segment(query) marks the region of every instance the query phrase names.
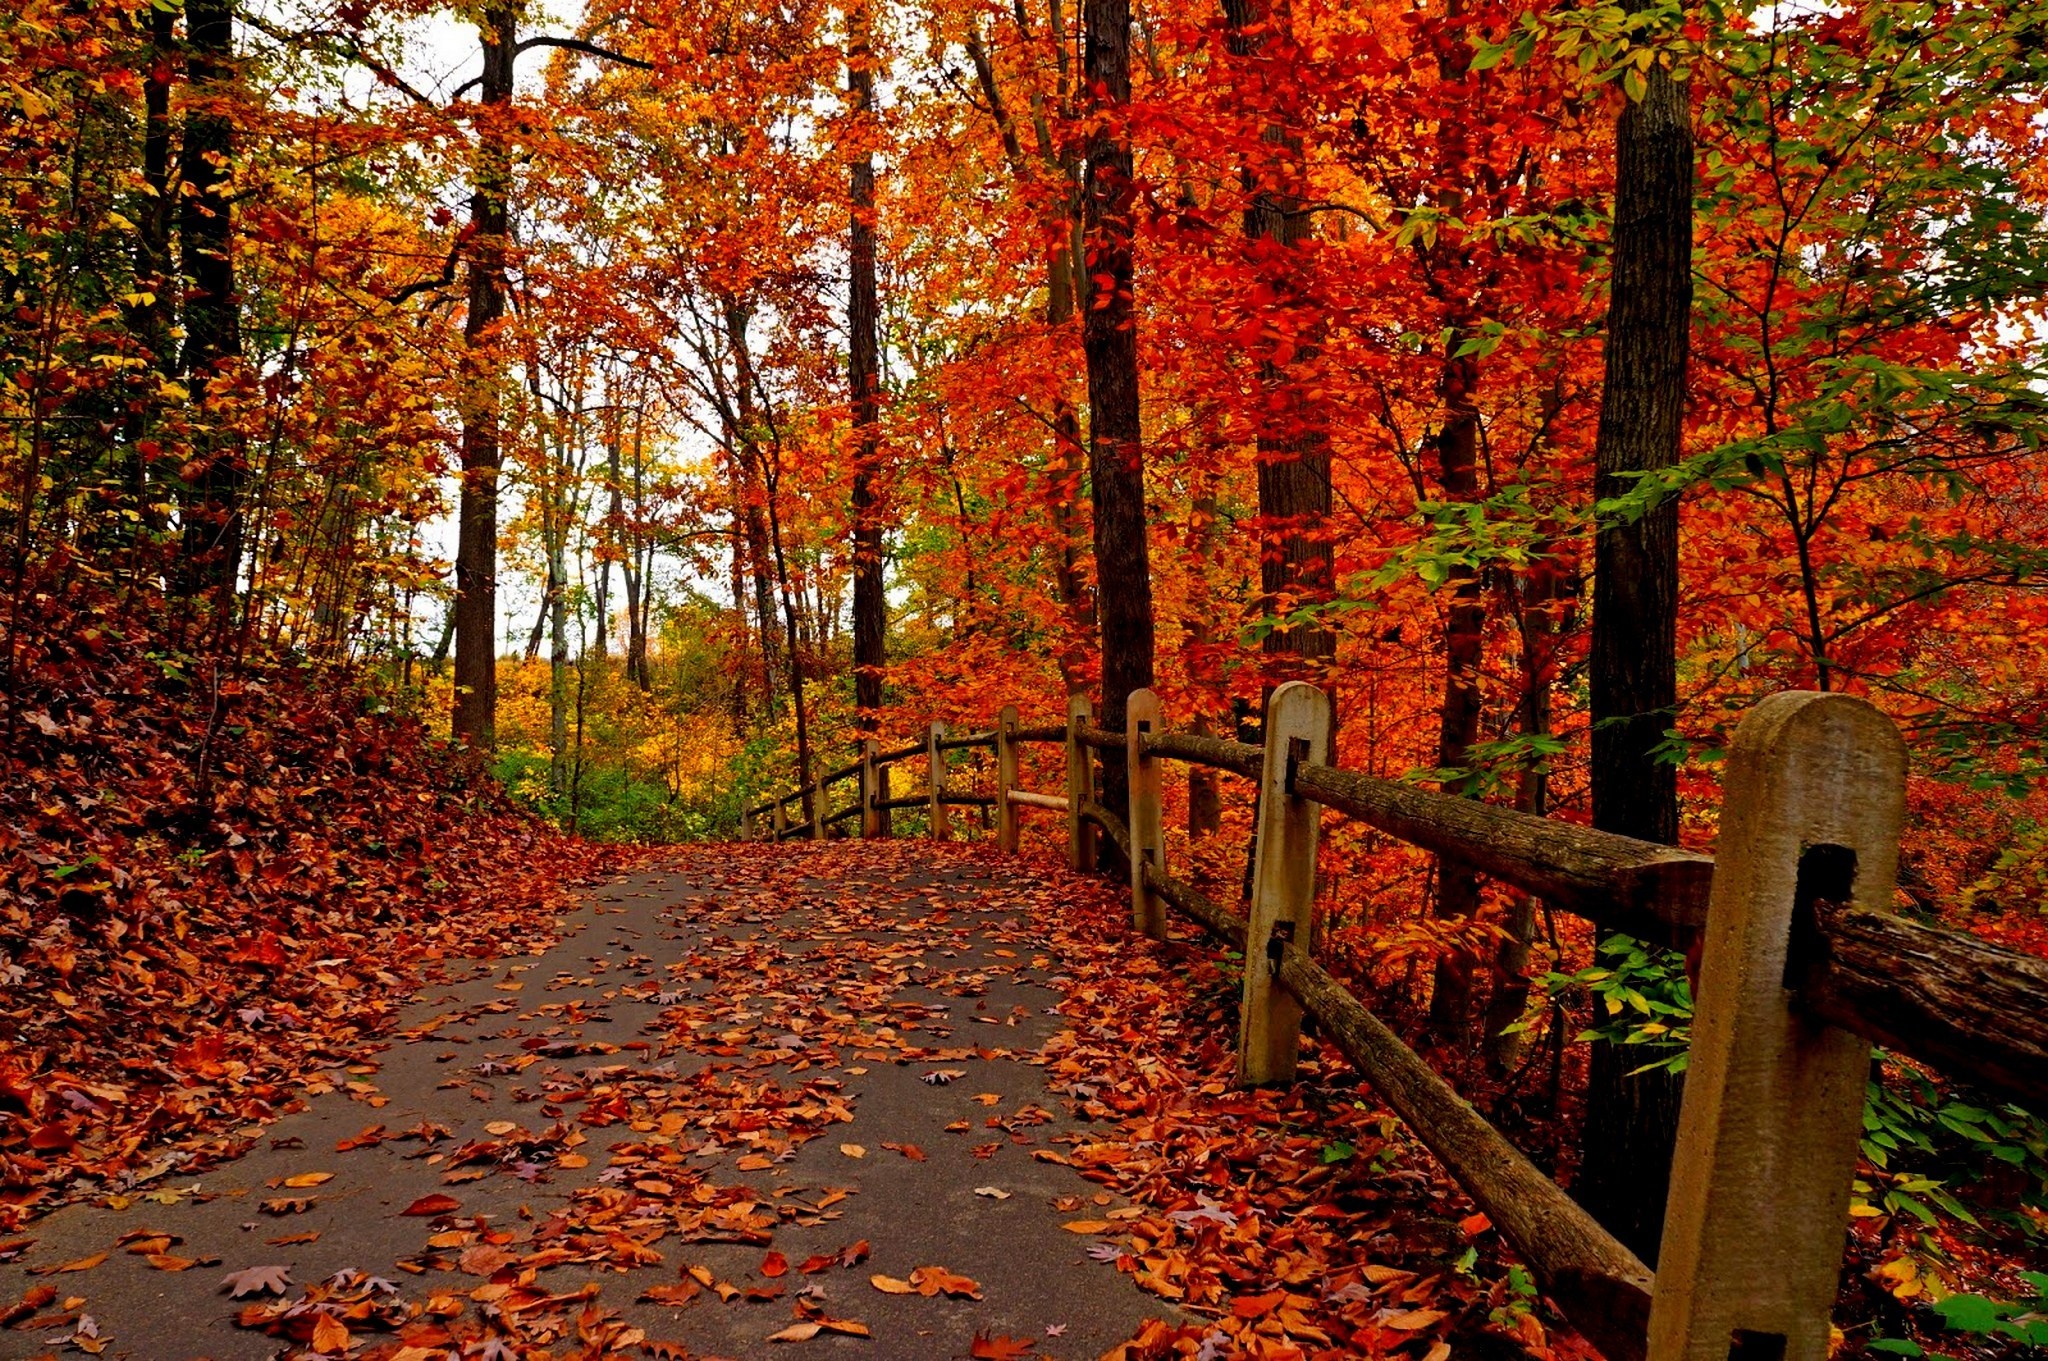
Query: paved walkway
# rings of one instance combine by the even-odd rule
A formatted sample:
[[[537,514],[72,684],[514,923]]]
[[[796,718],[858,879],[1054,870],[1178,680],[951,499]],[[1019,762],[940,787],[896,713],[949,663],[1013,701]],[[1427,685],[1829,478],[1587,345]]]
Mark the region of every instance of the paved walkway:
[[[1043,1073],[1058,966],[1025,916],[1045,895],[1031,865],[964,848],[699,848],[592,893],[548,954],[509,961],[422,1000],[379,1063],[328,1075],[305,1110],[267,1128],[248,1157],[195,1179],[167,1176],[106,1202],[60,1210],[24,1231],[33,1244],[0,1269],[0,1358],[90,1354],[158,1361],[312,1355],[388,1358],[742,1357],[850,1353],[889,1358],[1017,1356],[1095,1357],[1171,1307],[1090,1254],[1089,1223],[1115,1223],[1132,1213],[1065,1163],[1082,1130]]]

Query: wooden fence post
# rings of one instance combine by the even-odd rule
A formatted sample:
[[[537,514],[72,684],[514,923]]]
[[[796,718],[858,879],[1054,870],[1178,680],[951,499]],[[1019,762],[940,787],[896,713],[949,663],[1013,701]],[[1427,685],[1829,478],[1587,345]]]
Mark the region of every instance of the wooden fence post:
[[[1893,724],[1869,704],[1850,696],[1805,692],[1771,695],[1742,719],[1729,760],[1679,1133],[1651,1312],[1648,1353],[1652,1361],[1818,1361],[1827,1356],[1869,1065],[1869,1042],[1801,1013],[1793,990],[1824,948],[1814,904],[1827,902],[1888,911],[1893,898],[1907,753]]]
[[[1018,850],[1018,812],[1009,797],[1018,784],[1017,745],[1013,737],[1019,726],[1019,711],[1015,705],[1007,705],[1001,710],[996,727],[994,740],[996,767],[995,791],[998,848],[1002,853],[1013,854]]]
[[[877,740],[870,737],[862,740],[860,746],[858,785],[861,812],[859,822],[859,834],[862,839],[874,839],[880,835],[880,810],[875,806],[879,796],[877,792],[877,768],[875,759],[879,749]]]
[[[1092,706],[1086,695],[1069,696],[1066,745],[1066,780],[1069,864],[1074,870],[1092,870],[1096,864],[1095,827],[1082,818],[1082,806],[1093,799],[1093,780],[1090,749],[1078,739],[1078,728],[1092,722]]]
[[[1133,929],[1159,941],[1167,938],[1166,905],[1145,882],[1144,871],[1147,864],[1163,870],[1165,850],[1159,762],[1142,751],[1141,738],[1163,729],[1162,708],[1157,694],[1148,688],[1134,691],[1127,699],[1126,747],[1129,799],[1127,824],[1131,842],[1130,873]]]
[[[929,829],[933,840],[949,839],[948,809],[943,800],[946,792],[947,774],[946,753],[938,746],[948,730],[943,722],[933,721],[928,730]]]
[[[1281,941],[1294,941],[1306,948],[1310,939],[1321,806],[1293,793],[1293,770],[1301,763],[1329,763],[1332,711],[1324,691],[1303,682],[1289,682],[1276,689],[1267,706],[1253,886],[1245,951],[1238,1080],[1244,1086],[1291,1082],[1296,1072],[1302,1011],[1300,1004],[1277,980]]]
[[[826,812],[827,792],[825,785],[820,780],[814,783],[809,803],[810,811],[810,840],[821,841],[827,836],[824,818]]]
[[[782,839],[787,826],[787,821],[785,805],[782,799],[778,797],[773,799],[772,808],[772,839],[778,842]]]

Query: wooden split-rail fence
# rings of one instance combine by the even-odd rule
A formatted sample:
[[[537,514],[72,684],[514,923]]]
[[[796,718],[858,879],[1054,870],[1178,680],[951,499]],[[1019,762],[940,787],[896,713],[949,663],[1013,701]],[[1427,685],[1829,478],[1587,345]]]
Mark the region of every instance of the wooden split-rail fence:
[[[1741,721],[1728,764],[1715,858],[1334,768],[1330,703],[1315,686],[1290,682],[1270,697],[1262,746],[1168,731],[1152,691],[1130,695],[1126,732],[1096,728],[1087,699],[1072,698],[1065,724],[1024,728],[1010,706],[991,732],[952,737],[934,723],[921,743],[885,753],[870,739],[855,763],[747,812],[750,833],[817,836],[858,815],[864,836],[883,835],[886,808],[926,808],[932,835],[945,838],[952,806],[993,807],[1001,850],[1015,851],[1023,809],[1064,812],[1070,864],[1093,869],[1100,835],[1114,840],[1129,868],[1134,929],[1164,939],[1169,905],[1244,952],[1237,1078],[1249,1086],[1293,1078],[1302,1016],[1311,1015],[1508,1240],[1567,1318],[1613,1361],[1818,1361],[1826,1357],[1873,1042],[2016,1102],[2048,1101],[2048,963],[1892,914],[1907,755],[1893,724],[1866,702],[1840,694],[1778,693]],[[1658,1269],[1654,1274],[1481,1116],[1309,952],[1319,824],[1326,808],[1476,870],[1608,929],[1698,950],[1697,1006]],[[1259,785],[1248,918],[1167,871],[1160,770],[1170,760],[1233,772]],[[1065,794],[1034,793],[1018,786],[1019,747],[1052,741],[1065,745]],[[996,787],[988,797],[952,792],[947,752],[992,748]],[[1130,806],[1114,811],[1096,801],[1095,753],[1126,762]],[[888,767],[923,756],[929,774],[919,795],[890,797]],[[857,778],[859,801],[827,813],[828,787]],[[808,822],[790,824],[789,803],[809,809]]]

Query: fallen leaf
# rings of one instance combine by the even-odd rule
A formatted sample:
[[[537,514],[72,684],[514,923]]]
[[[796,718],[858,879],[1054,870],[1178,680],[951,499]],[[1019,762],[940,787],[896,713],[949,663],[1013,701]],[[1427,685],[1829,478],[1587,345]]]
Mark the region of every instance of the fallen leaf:
[[[990,1185],[974,1188],[974,1195],[999,1200],[1005,1200],[1011,1198],[1012,1193],[994,1186]]]
[[[766,1341],[782,1343],[807,1341],[817,1336],[823,1326],[815,1321],[795,1324],[769,1336]]]
[[[32,1274],[44,1275],[81,1272],[95,1268],[107,1260],[109,1252],[102,1252],[54,1266],[35,1269]]]
[[[287,1188],[302,1189],[320,1186],[333,1179],[335,1173],[322,1171],[299,1174],[285,1178],[282,1184]]]
[[[448,1214],[460,1208],[460,1202],[446,1194],[434,1193],[416,1199],[401,1214],[405,1216],[427,1217]]]
[[[227,1275],[222,1282],[223,1287],[229,1289],[231,1298],[239,1298],[252,1294],[283,1294],[291,1283],[289,1268],[283,1265],[265,1265],[251,1267]]]
[[[841,1153],[850,1158],[865,1158],[867,1150],[864,1146],[854,1143],[840,1143],[839,1148]]]
[[[920,1294],[931,1297],[941,1294],[960,1298],[981,1299],[980,1284],[974,1280],[939,1266],[921,1266],[911,1273],[910,1282]]]
[[[56,1299],[57,1293],[55,1287],[48,1285],[37,1285],[28,1289],[20,1301],[0,1312],[0,1327],[10,1326],[21,1319],[29,1317]]]
[[[686,1281],[652,1286],[642,1291],[638,1298],[643,1301],[672,1306],[688,1305],[701,1292],[694,1281]]]

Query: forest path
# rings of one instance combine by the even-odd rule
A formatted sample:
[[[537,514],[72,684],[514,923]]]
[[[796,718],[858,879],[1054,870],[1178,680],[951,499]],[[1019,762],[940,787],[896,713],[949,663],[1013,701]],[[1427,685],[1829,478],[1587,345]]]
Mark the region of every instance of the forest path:
[[[545,955],[505,960],[418,1001],[378,1063],[331,1074],[302,1111],[265,1128],[247,1156],[198,1177],[165,1177],[124,1198],[65,1208],[27,1227],[35,1245],[0,1271],[0,1308],[55,1291],[0,1332],[0,1357],[93,1354],[161,1361],[313,1355],[389,1358],[859,1354],[883,1358],[968,1357],[982,1336],[981,1354],[1096,1357],[1169,1308],[1087,1252],[1099,1240],[1062,1223],[1136,1215],[1065,1163],[1082,1127],[1043,1073],[1061,996],[1042,918],[1059,905],[1054,867],[967,847],[857,842],[826,845],[694,847],[588,893]]]

